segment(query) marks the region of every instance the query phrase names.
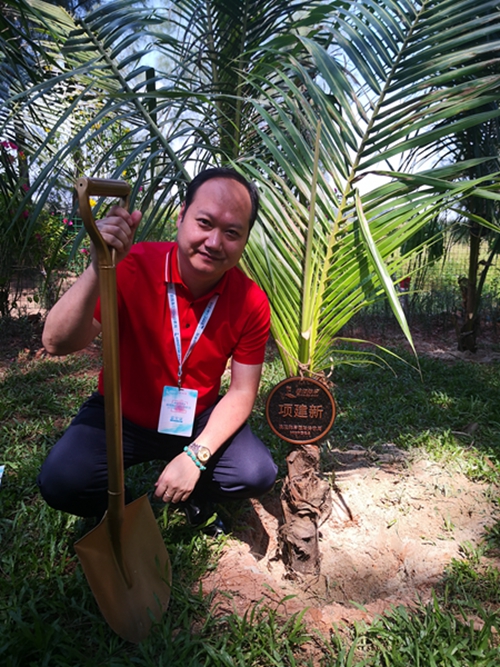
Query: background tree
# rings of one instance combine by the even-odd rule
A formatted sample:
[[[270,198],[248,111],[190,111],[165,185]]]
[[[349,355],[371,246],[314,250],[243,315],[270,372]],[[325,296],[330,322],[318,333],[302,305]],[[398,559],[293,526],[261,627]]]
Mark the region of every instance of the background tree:
[[[459,216],[455,234],[456,239],[466,239],[468,247],[468,274],[459,278],[458,284],[462,298],[462,305],[460,316],[456,321],[456,326],[458,349],[475,352],[477,348],[477,338],[479,331],[482,292],[489,269],[495,257],[500,252],[499,212],[498,202],[482,198],[471,197],[464,200],[463,204],[457,212]],[[494,118],[486,122],[457,134],[453,139],[454,152],[459,159],[469,159],[472,164],[463,174],[469,180],[488,179],[493,173],[493,182],[500,165],[498,155],[500,143],[500,130],[498,118]],[[481,259],[481,252],[486,244],[487,250],[487,259]],[[494,109],[499,108],[495,102]]]
[[[461,204],[455,214],[459,216],[454,235],[458,239],[467,239],[469,254],[467,275],[459,278],[458,285],[462,298],[462,307],[460,315],[455,322],[457,335],[458,349],[475,352],[480,321],[481,295],[490,266],[500,247],[498,217],[499,213],[498,202],[479,197],[467,197]],[[485,95],[483,108],[477,110],[485,114],[484,122],[473,125],[443,138],[442,149],[439,154],[442,159],[469,165],[459,174],[458,179],[482,180],[486,184],[490,178],[493,185],[500,166],[498,156],[500,136],[498,97]],[[478,47],[478,62],[482,65],[486,83],[489,75],[493,78],[500,72],[497,58],[484,59],[483,54],[487,51],[489,42],[495,44],[500,36],[495,19],[495,4],[486,2],[479,4],[474,11],[475,24],[470,27],[470,46],[473,64],[474,60],[474,46]],[[466,69],[454,71],[454,85],[465,85],[475,74]],[[475,27],[490,24],[487,34],[477,33]],[[489,247],[487,260],[480,260],[481,251],[487,243]],[[462,114],[466,116],[471,112],[466,109]]]
[[[32,243],[34,225],[29,225],[29,212],[31,204],[28,155],[24,127],[29,113],[20,100],[25,91],[42,80],[44,63],[43,57],[27,28],[27,20],[22,12],[18,11],[13,2],[0,2],[0,41],[2,45],[0,60],[0,117],[5,120],[9,117],[9,133],[3,133],[0,142],[0,312],[2,316],[8,315],[15,304],[19,291],[19,271],[33,262]],[[7,110],[8,100],[12,100],[15,110],[12,116]]]
[[[449,17],[445,0],[401,3],[389,1],[313,2],[256,1],[203,3],[184,0],[155,11],[124,1],[109,3],[79,19],[72,19],[65,11],[36,0],[17,4],[29,12],[41,31],[28,34],[51,64],[42,86],[29,88],[22,98],[25,108],[34,109],[44,123],[25,124],[26,140],[38,172],[30,188],[36,196],[33,219],[43,207],[52,187],[72,188],[75,154],[114,124],[122,123],[122,133],[95,164],[95,172],[119,177],[136,164],[133,200],[142,192],[141,206],[149,214],[138,238],[145,238],[169,219],[190,176],[206,164],[232,162],[253,172],[264,192],[264,214],[247,256],[246,268],[269,290],[273,309],[273,327],[288,374],[307,364],[311,373],[330,366],[331,343],[356,311],[386,292],[401,323],[405,327],[389,275],[398,273],[402,261],[394,252],[407,237],[463,196],[466,189],[451,180],[465,165],[411,174],[393,167],[411,148],[429,154],[443,137],[478,124],[484,104],[498,93],[498,76],[486,74],[486,62],[498,51],[496,2],[483,7],[480,21],[473,2],[461,0]],[[168,56],[170,69],[145,80],[153,52]],[[17,114],[12,96],[4,108],[4,133],[10,129]],[[450,76],[458,70],[469,73],[467,84],[458,85]],[[82,107],[88,111],[86,123],[71,125],[76,114]],[[118,164],[111,159],[126,142],[130,149]],[[52,144],[56,135],[67,138],[56,151]],[[360,183],[364,190],[355,207],[355,189]],[[492,186],[479,194],[495,199]],[[372,179],[375,172],[384,176],[383,184]],[[473,196],[475,182],[471,182],[467,194]]]

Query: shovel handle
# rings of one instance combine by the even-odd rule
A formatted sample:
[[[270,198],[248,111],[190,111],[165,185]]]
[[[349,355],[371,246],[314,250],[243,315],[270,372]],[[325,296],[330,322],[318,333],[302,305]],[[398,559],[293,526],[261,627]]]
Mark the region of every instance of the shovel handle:
[[[96,247],[98,262],[100,266],[109,266],[114,264],[114,256],[103,239],[96,225],[90,204],[89,198],[92,196],[117,197],[121,198],[120,205],[128,210],[130,190],[130,186],[127,182],[120,180],[82,177],[76,182],[75,187],[78,195],[80,214],[87,232]]]
[[[108,502],[107,521],[113,552],[125,580],[130,583],[126,567],[123,560],[121,530],[124,514],[124,475],[122,437],[122,425],[120,387],[119,344],[115,251],[109,248],[102,237],[95,222],[89,199],[92,195],[99,196],[121,197],[121,207],[128,208],[130,185],[124,181],[81,177],[75,184],[79,199],[80,215],[87,231],[94,244],[97,254],[101,305],[101,322],[104,377],[105,418],[108,472]]]
[[[85,189],[87,195],[90,196],[119,197],[123,199],[127,199],[130,192],[130,185],[126,182],[122,180],[94,178],[83,177],[77,181],[77,188],[81,187]]]

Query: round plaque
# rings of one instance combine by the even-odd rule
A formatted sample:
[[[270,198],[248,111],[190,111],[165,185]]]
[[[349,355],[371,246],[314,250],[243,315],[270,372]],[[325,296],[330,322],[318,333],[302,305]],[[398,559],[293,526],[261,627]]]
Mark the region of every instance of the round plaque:
[[[336,414],[336,408],[334,400],[328,388],[323,384],[316,380],[309,378],[292,377],[281,382],[273,388],[268,397],[266,405],[266,417],[273,432],[285,441],[299,445],[313,443],[325,437],[333,425]]]

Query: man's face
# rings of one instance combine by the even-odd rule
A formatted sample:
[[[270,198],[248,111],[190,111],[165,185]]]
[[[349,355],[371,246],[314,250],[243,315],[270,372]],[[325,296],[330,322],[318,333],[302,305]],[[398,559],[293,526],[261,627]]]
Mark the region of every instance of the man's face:
[[[236,180],[228,178],[213,178],[202,184],[197,191],[189,208],[182,207],[177,222],[177,240],[179,248],[179,268],[183,279],[193,292],[196,287],[202,288],[216,283],[225,272],[237,264],[243,252],[249,233],[249,222],[251,214],[251,203],[250,196],[246,188]]]

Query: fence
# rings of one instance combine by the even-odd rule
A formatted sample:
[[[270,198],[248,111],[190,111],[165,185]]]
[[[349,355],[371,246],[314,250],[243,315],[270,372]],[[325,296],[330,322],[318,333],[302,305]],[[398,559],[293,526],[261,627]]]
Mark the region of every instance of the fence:
[[[468,273],[469,251],[467,244],[456,243],[450,246],[442,258],[430,265],[407,265],[402,273],[402,279],[406,272],[410,272],[409,279],[401,280],[398,284],[401,301],[410,325],[417,326],[425,333],[454,328],[456,320],[463,315],[463,290],[466,284]],[[480,309],[481,327],[490,329],[496,333],[500,326],[500,257],[496,256],[488,271],[482,294]],[[363,336],[368,336],[375,327],[381,334],[387,327],[393,327],[395,320],[386,298],[380,298],[360,313],[356,315],[346,329],[346,335],[352,335],[353,331],[361,328]],[[479,274],[485,266],[487,253],[485,249],[480,259]]]

